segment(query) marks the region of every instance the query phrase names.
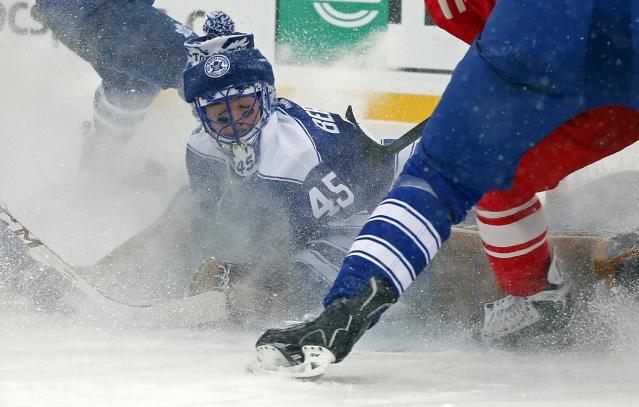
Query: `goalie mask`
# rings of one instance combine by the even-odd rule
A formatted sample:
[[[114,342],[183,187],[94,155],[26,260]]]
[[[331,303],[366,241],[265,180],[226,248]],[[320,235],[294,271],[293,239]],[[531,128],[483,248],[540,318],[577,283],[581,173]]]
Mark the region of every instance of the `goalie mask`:
[[[271,117],[277,100],[274,88],[274,78],[271,64],[254,46],[253,34],[234,32],[234,23],[224,12],[213,12],[208,15],[204,26],[205,36],[189,40],[185,44],[188,57],[188,65],[184,73],[184,97],[193,107],[205,130],[219,145],[223,151],[230,159],[235,172],[241,176],[247,176],[257,171],[257,161],[259,157],[259,135]]]
[[[271,116],[274,92],[271,86],[262,81],[240,85],[230,86],[219,91],[206,92],[198,96],[194,101],[195,110],[207,133],[213,137],[227,156],[231,159],[233,168],[238,175],[246,176],[256,172],[259,149],[259,135]]]

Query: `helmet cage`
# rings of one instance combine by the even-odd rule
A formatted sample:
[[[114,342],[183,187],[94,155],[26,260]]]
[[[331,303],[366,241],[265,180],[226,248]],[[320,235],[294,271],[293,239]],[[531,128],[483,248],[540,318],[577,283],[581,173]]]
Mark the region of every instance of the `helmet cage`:
[[[235,172],[243,176],[252,174],[256,169],[258,150],[258,141],[261,130],[268,121],[275,103],[275,93],[272,86],[262,81],[258,81],[227,87],[219,91],[205,92],[194,99],[194,109],[206,132],[217,141],[223,152],[231,158]],[[231,105],[233,100],[248,96],[252,96],[251,106],[238,117],[234,117]],[[210,118],[206,113],[206,107],[221,104],[225,106],[228,118],[223,121],[217,121]],[[247,117],[254,114],[253,118],[248,121]],[[244,162],[250,157],[250,162]]]
[[[221,144],[231,144],[235,143],[239,145],[245,144],[251,139],[255,132],[259,132],[270,116],[271,106],[270,93],[265,83],[260,82],[230,86],[220,91],[205,92],[195,99],[195,110],[206,131]],[[234,117],[231,107],[232,100],[248,96],[253,97],[250,108],[240,117]],[[207,116],[206,111],[207,106],[225,104],[228,120],[216,121]],[[251,121],[247,121],[246,117],[255,111],[259,111]],[[233,130],[229,136],[227,132],[229,128]]]

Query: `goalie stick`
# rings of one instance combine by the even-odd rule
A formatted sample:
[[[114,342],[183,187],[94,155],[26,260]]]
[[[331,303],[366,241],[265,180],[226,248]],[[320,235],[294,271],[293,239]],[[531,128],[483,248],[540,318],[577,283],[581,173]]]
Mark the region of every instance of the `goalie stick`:
[[[424,127],[429,118],[428,117],[397,139],[391,144],[387,145],[383,145],[376,142],[363,130],[354,116],[352,106],[348,105],[345,115],[346,119],[354,125],[359,135],[365,150],[366,156],[371,164],[376,167],[380,167],[386,163],[386,159],[391,156],[398,153],[403,149],[420,138]]]
[[[170,302],[155,304],[138,304],[122,302],[115,299],[91,285],[66,262],[50,248],[34,235],[5,208],[0,205],[0,223],[4,224],[10,231],[19,237],[26,246],[29,253],[34,259],[51,267],[67,280],[70,284],[87,298],[92,305],[100,311],[114,319],[139,320],[153,321],[168,326],[190,326],[222,320],[226,318],[226,297],[224,293],[217,291],[210,291]]]

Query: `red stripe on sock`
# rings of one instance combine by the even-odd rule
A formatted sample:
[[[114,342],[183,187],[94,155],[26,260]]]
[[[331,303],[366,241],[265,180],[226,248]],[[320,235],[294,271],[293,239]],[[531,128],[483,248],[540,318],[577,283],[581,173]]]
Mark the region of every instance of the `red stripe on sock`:
[[[541,207],[541,203],[538,199],[534,204],[527,208],[521,211],[511,215],[503,217],[495,218],[488,218],[481,215],[477,212],[477,217],[478,221],[487,225],[498,226],[502,226],[512,224],[517,222],[533,214],[538,211]]]
[[[523,250],[529,247],[533,246],[541,241],[546,239],[547,231],[544,231],[542,234],[528,241],[521,244],[503,247],[490,245],[482,241],[483,246],[486,250],[498,253],[509,253],[516,252],[520,250]]]
[[[510,258],[498,258],[488,255],[489,261],[494,271],[497,282],[504,292],[511,295],[518,296],[526,296],[533,295],[544,289],[547,283],[547,274],[550,261],[550,250],[549,243],[545,242],[544,244],[530,252],[523,255]]]

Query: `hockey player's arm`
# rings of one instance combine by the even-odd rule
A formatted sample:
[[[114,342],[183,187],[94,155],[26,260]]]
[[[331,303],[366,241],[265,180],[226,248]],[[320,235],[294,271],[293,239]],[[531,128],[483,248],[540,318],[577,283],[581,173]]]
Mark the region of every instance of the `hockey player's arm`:
[[[469,44],[477,37],[482,30],[497,0],[425,0],[426,7],[435,22],[438,26],[456,37]]]

